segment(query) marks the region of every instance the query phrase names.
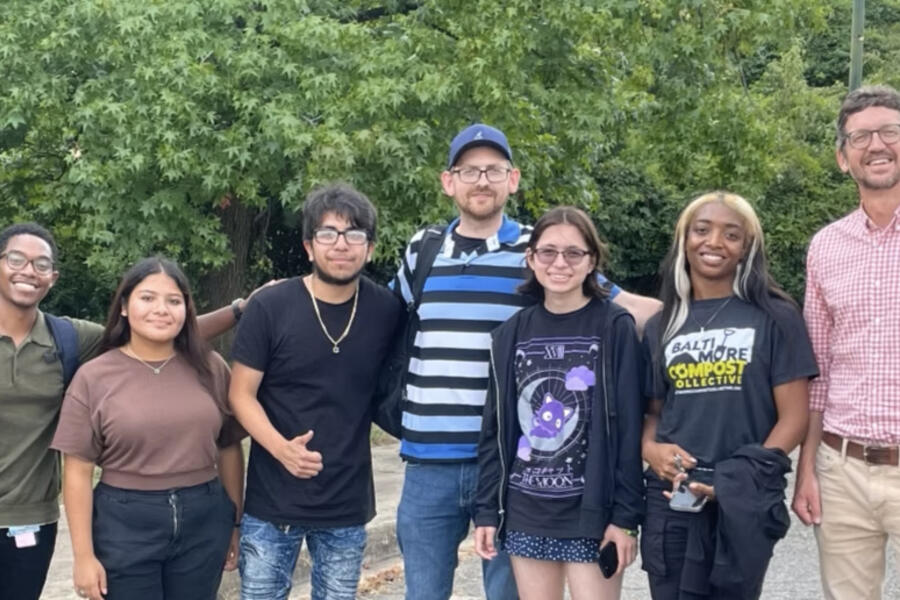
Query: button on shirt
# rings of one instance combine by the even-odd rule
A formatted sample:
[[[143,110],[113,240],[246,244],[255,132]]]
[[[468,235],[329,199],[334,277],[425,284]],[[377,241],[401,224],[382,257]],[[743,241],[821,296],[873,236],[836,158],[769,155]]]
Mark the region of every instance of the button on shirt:
[[[0,528],[12,526],[53,522],[58,519],[59,467],[58,453],[48,449],[55,430],[63,395],[62,365],[55,355],[55,344],[43,316],[40,312],[31,331],[17,348],[9,336],[0,334]],[[86,321],[72,319],[79,341],[79,359],[82,363],[95,353],[103,331],[101,326]]]
[[[879,229],[860,208],[819,231],[811,242],[807,259],[807,280],[804,313],[821,375],[810,383],[810,410],[824,412],[824,429],[855,440],[880,445],[900,445],[900,207],[889,224]]]

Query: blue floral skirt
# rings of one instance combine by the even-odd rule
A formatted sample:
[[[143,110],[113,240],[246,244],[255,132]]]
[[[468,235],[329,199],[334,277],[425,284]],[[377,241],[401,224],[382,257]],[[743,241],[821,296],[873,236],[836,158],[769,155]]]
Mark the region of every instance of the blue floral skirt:
[[[590,538],[557,538],[532,535],[518,531],[508,530],[505,537],[503,548],[509,555],[539,560],[584,563],[593,563],[598,561],[600,540]]]

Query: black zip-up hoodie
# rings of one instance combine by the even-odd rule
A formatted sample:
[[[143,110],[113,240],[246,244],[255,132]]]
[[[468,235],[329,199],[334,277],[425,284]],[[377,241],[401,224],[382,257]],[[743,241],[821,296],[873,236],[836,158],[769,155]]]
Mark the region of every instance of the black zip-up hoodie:
[[[585,469],[585,486],[581,505],[580,528],[584,537],[601,539],[609,523],[628,529],[634,529],[642,522],[644,507],[641,452],[640,448],[643,408],[640,385],[644,363],[633,321],[628,312],[605,299],[598,304],[605,314],[603,331],[584,333],[596,335],[601,341],[600,357],[597,361],[588,454]],[[484,408],[478,451],[479,475],[474,521],[476,525],[498,527],[498,538],[503,536],[509,468],[521,433],[516,417],[517,398],[513,360],[518,324],[531,311],[542,309],[538,304],[520,311],[493,332],[488,395]]]

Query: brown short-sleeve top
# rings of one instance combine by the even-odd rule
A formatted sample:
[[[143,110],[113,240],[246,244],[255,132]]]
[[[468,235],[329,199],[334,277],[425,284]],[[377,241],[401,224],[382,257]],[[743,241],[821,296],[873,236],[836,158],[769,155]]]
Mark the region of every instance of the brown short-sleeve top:
[[[141,490],[156,490],[190,486],[205,482],[215,477],[218,448],[233,444],[246,435],[231,415],[227,401],[229,374],[227,366],[220,356],[212,355],[210,362],[213,374],[211,391],[204,387],[196,371],[181,355],[177,355],[156,374],[149,367],[115,348],[83,365],[76,374],[64,397],[58,428],[50,447],[94,463],[102,468],[101,482],[117,487]]]

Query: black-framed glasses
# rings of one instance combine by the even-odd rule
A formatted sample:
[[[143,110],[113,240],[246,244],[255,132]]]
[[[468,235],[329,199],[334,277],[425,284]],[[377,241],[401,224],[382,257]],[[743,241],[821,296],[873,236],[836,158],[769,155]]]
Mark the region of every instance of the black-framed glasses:
[[[452,169],[451,172],[457,175],[461,182],[469,184],[477,183],[480,179],[483,173],[489,183],[500,183],[506,180],[511,170],[509,167],[498,165],[490,165],[485,167],[465,166]]]
[[[53,272],[54,264],[53,260],[45,256],[40,256],[33,259],[28,259],[26,255],[18,251],[11,250],[0,254],[0,258],[5,258],[9,268],[16,271],[22,271],[30,262],[36,274],[43,275],[47,275]]]
[[[550,265],[554,263],[558,255],[562,255],[565,261],[568,265],[573,267],[578,265],[592,252],[572,247],[561,250],[550,247],[541,247],[533,250],[533,254],[538,262],[545,265]]]
[[[326,245],[334,245],[342,234],[347,244],[352,245],[362,245],[367,243],[369,239],[369,233],[363,229],[348,229],[340,231],[333,228],[323,228],[314,230],[314,238],[318,243]]]
[[[891,145],[900,141],[900,124],[887,124],[875,130],[863,129],[858,129],[847,133],[844,137],[852,148],[863,149],[868,147],[871,142],[873,134],[877,133],[882,142],[887,145]]]

